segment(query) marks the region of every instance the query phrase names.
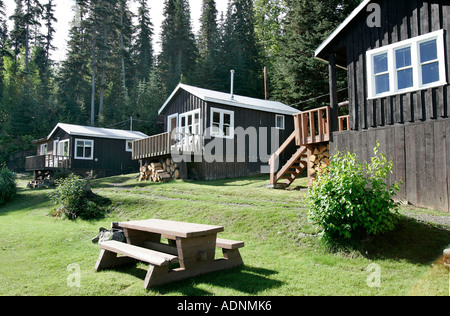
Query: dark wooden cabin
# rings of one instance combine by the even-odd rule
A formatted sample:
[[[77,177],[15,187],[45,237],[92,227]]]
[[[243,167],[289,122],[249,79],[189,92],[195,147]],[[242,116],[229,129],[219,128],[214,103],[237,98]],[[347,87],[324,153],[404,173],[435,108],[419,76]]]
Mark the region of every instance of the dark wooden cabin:
[[[336,29],[316,51],[316,57],[328,63],[330,72],[331,112],[335,112],[338,104],[335,80],[336,68],[347,70],[350,120],[350,131],[340,132],[333,128],[330,142],[331,152],[344,151],[354,152],[364,161],[370,159],[377,140],[381,143],[381,150],[394,162],[392,180],[402,181],[403,185],[398,197],[417,206],[433,208],[446,211],[450,211],[450,120],[448,116],[450,96],[448,77],[450,70],[450,0],[423,1],[419,0],[395,0],[373,1],[366,0]]]
[[[158,112],[164,117],[166,133],[135,141],[133,147],[133,159],[140,160],[141,165],[164,161],[168,158],[174,160],[180,168],[180,178],[189,179],[201,179],[208,180],[239,177],[261,173],[269,173],[268,161],[270,157],[279,146],[294,130],[293,114],[299,111],[279,102],[252,98],[204,89],[183,84],[179,84]]]
[[[137,162],[132,160],[132,141],[143,138],[148,136],[140,132],[83,126],[59,123],[46,138],[32,142],[37,145],[37,156],[26,157],[26,170],[34,172],[35,178],[48,176],[59,170],[64,169],[80,175],[92,174],[98,177],[102,177],[129,173],[138,171],[139,165]]]

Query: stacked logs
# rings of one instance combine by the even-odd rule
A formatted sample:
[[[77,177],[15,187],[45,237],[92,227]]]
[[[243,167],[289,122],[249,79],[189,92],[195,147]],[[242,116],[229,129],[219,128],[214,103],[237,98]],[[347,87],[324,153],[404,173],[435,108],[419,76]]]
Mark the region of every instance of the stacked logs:
[[[309,157],[309,160],[308,165],[309,171],[308,171],[311,178],[314,178],[328,166],[329,166],[330,162],[329,144],[319,144],[321,145],[317,146],[313,149],[312,148],[312,153]]]
[[[149,164],[147,163],[140,168],[140,174],[139,181],[147,180],[146,181],[150,180],[154,182],[163,182],[168,181],[174,179],[180,179],[179,166],[170,158],[165,158],[167,159],[162,159],[158,162],[153,162]]]

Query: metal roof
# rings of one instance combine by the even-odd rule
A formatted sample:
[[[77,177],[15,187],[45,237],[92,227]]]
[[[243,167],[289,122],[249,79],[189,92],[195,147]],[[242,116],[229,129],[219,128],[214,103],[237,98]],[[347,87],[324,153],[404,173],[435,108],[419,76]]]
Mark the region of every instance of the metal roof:
[[[56,130],[59,127],[70,135],[104,138],[114,139],[133,140],[140,139],[148,137],[147,135],[137,131],[132,131],[113,129],[102,128],[86,126],[75,125],[62,123],[58,123],[56,126],[48,136],[46,140],[49,140]]]
[[[301,112],[300,111],[292,107],[286,105],[280,102],[246,97],[244,96],[234,95],[232,100],[230,93],[225,93],[191,86],[184,84],[179,84],[160,109],[158,113],[160,115],[165,108],[180,89],[184,90],[207,102],[212,102],[237,107],[280,114],[290,115]]]

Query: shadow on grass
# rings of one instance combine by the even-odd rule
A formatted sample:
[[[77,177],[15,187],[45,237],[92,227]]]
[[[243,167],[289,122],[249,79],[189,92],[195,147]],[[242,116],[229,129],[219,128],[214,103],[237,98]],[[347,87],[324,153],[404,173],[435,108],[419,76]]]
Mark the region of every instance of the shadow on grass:
[[[373,238],[369,240],[360,241],[353,248],[359,251],[364,256],[372,260],[386,260],[388,259],[400,261],[406,261],[415,264],[420,264],[429,265],[442,255],[443,250],[450,244],[450,229],[431,224],[419,222],[414,219],[402,216],[393,231]],[[352,248],[346,245],[336,245],[337,246],[346,247],[347,249]]]
[[[200,283],[223,288],[227,288],[250,295],[256,295],[265,290],[282,286],[283,282],[269,278],[270,276],[279,272],[263,268],[247,266],[244,265],[236,268],[189,278],[181,281],[177,281],[169,284],[150,289],[162,295],[180,291],[183,295],[190,296],[207,296],[217,294],[197,287]],[[147,271],[147,269],[138,265],[120,269],[123,273],[128,273],[144,281]]]

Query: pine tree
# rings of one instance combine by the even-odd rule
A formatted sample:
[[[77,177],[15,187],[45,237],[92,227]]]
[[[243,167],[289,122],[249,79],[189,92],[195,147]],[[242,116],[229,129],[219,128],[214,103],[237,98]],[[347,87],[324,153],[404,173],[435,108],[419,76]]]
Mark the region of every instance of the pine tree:
[[[191,79],[191,75],[195,68],[198,53],[193,33],[192,32],[190,20],[190,8],[187,0],[166,0],[164,11],[165,19],[162,24],[161,40],[162,46],[162,50],[158,60],[162,72],[162,76],[167,88],[166,95],[170,94],[183,77],[187,83]]]
[[[284,28],[285,35],[282,41],[283,50],[279,52],[274,69],[273,92],[275,98],[288,104],[300,104],[298,108],[302,110],[318,107],[322,105],[328,105],[328,98],[320,99],[315,98],[328,93],[328,70],[326,65],[314,58],[314,51],[357,5],[359,0],[348,1],[338,0],[330,0],[325,3],[319,0],[286,0],[288,10],[285,21]],[[345,74],[341,72],[338,87],[345,88]],[[309,103],[305,101],[315,99]]]
[[[218,80],[216,71],[220,57],[219,47],[220,41],[219,28],[217,22],[217,12],[215,0],[203,0],[200,31],[198,38],[199,56],[199,60],[198,60],[193,83],[201,87],[216,90],[220,90],[220,83]]]
[[[224,27],[223,44],[224,65],[225,69],[222,69],[223,76],[223,80],[229,83],[229,73],[231,69],[235,69],[235,84],[234,91],[238,94],[254,97],[264,97],[263,80],[263,67],[261,63],[261,57],[260,48],[257,42],[255,31],[253,0],[231,0],[228,7],[227,16]],[[230,84],[226,83],[226,87],[229,88]]]
[[[153,25],[150,18],[150,12],[147,6],[147,0],[139,0],[140,5],[138,9],[138,24],[136,28],[137,33],[135,38],[136,38],[133,50],[135,52],[133,57],[134,57],[136,65],[136,77],[138,81],[148,81],[151,69],[154,61],[153,54],[154,54],[152,41],[153,33]]]

